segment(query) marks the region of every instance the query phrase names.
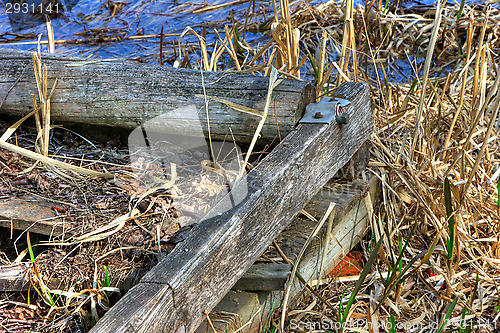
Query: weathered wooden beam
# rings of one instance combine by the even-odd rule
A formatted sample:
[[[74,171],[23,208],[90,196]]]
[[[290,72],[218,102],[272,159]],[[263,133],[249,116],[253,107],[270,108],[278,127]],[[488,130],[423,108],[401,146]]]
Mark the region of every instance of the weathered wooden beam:
[[[331,234],[336,238],[329,243],[327,254],[323,265],[321,265],[322,256],[325,245],[324,240],[326,225],[319,236],[322,246],[315,237],[299,264],[299,273],[311,284],[318,282],[317,277],[326,277],[340,261],[362,238],[369,229],[374,207],[380,202],[380,184],[377,177],[373,176],[367,183],[358,179],[352,182],[348,182],[336,180],[329,181],[309,202],[304,209],[318,220],[322,217],[331,202],[335,202],[337,206]],[[275,309],[280,307],[283,291],[258,292],[252,298],[252,293],[228,293],[220,303],[210,312],[210,318],[217,332],[231,333],[235,332],[246,333],[260,333]],[[290,225],[277,237],[276,242],[288,258],[296,258],[301,250],[308,236],[317,224],[301,214],[294,218]],[[295,277],[290,294],[290,299],[296,299],[299,293],[307,294],[302,284]],[[272,258],[280,258],[273,245],[265,252],[266,256]],[[196,333],[205,333],[207,328],[211,331],[206,320],[198,328]],[[258,309],[259,313],[254,315]]]
[[[17,263],[10,265],[4,265],[0,266],[0,292],[6,292],[26,290],[29,286],[29,280],[28,276],[31,266],[31,262],[23,262],[21,263]]]
[[[134,129],[141,123],[148,122],[148,128],[171,132],[181,130],[185,133],[198,133],[200,126],[207,134],[207,117],[205,109],[205,98],[195,96],[204,94],[260,111],[264,110],[269,78],[223,72],[205,72],[124,61],[112,61],[77,58],[51,54],[42,54],[42,62],[47,65],[49,92],[56,77],[59,83],[51,100],[51,119],[57,121],[104,125]],[[1,107],[0,112],[19,116],[24,115],[32,108],[30,93],[38,96],[33,68],[31,52],[0,48],[0,100],[7,96]],[[269,142],[280,134],[282,138],[294,129],[305,108],[314,98],[314,89],[307,81],[285,80],[274,90],[267,121],[261,132],[261,142]],[[250,142],[261,117],[238,111],[218,100],[208,98],[208,113],[212,138],[230,141]],[[197,111],[197,119],[186,118],[185,109],[194,105]]]
[[[283,290],[285,284],[291,272],[291,266],[287,264],[261,264],[253,264],[248,271],[243,275],[233,287],[233,290],[252,291],[264,291]],[[32,267],[31,262],[25,262],[21,264],[0,266],[0,291],[21,291],[29,288],[29,280],[28,275],[29,271]],[[121,292],[125,292],[131,289],[138,280],[134,275],[126,278],[117,286]],[[65,289],[69,288],[64,279],[51,278],[47,283],[50,289],[52,287],[59,289]],[[15,277],[15,283],[13,283],[13,277]]]
[[[321,279],[328,275],[335,267],[363,237],[370,228],[370,222],[373,215],[374,205],[377,205],[380,199],[380,187],[378,178],[373,177],[368,184],[359,180],[352,182],[339,183],[329,190],[325,185],[321,200],[311,200],[309,207],[311,207],[310,211],[314,216],[323,215],[330,202],[335,202],[338,206],[330,235],[330,240],[324,262],[322,262],[326,242],[326,227],[310,245],[299,264],[299,272],[306,281]],[[287,256],[292,258],[296,256],[312,230],[317,226],[315,222],[303,218],[294,222],[294,230],[285,230],[276,241]],[[296,277],[291,292],[292,297],[303,290],[303,286]],[[287,240],[294,236],[295,244],[291,245]],[[298,236],[299,231],[303,234],[302,239]],[[266,255],[272,255],[269,251]]]
[[[255,291],[260,291],[283,290],[285,284],[291,272],[291,265],[287,264],[261,264],[253,264],[249,269],[236,283],[233,287],[232,290]]]
[[[361,238],[369,227],[369,202],[365,199],[370,194],[372,204],[377,204],[379,196],[377,178],[373,177],[371,182],[367,184],[357,181],[353,183],[341,184],[337,182],[327,184],[310,201],[304,209],[319,219],[332,201],[337,203],[336,222],[331,234],[335,236],[335,242],[331,242],[325,264],[322,272],[317,272],[321,265],[318,261],[321,256],[319,252],[320,246],[314,242],[300,263],[300,273],[309,279],[317,275],[321,277],[330,271],[338,262]],[[249,293],[241,293],[231,292],[214,309],[210,315],[213,323],[223,331],[234,332],[244,323],[249,320],[260,306],[258,297]],[[263,291],[283,290],[284,284],[290,273],[291,267],[287,264],[255,264],[237,281],[232,290]],[[298,216],[293,219],[289,229],[281,233],[276,241],[288,257],[295,257],[299,253],[306,236],[314,227],[314,222]],[[32,267],[31,262],[23,262],[17,264],[0,266],[0,291],[7,292],[26,290],[30,286],[28,275]],[[125,284],[118,286],[122,291],[126,291],[134,284],[126,279]],[[62,281],[51,279],[48,286],[61,286]],[[292,293],[292,298],[302,288],[298,282]],[[269,313],[262,310],[260,317],[264,322]],[[254,318],[251,327],[257,327],[258,318]],[[268,256],[278,256],[272,249]],[[48,203],[39,203],[40,207],[48,207]],[[28,201],[22,201],[17,204],[25,205]],[[6,207],[0,204],[0,212]],[[52,230],[51,226],[47,226],[48,231]],[[237,325],[236,317],[240,319]],[[31,212],[31,208],[26,210]]]
[[[302,124],[292,132],[257,166],[247,176],[247,195],[239,204],[224,212],[228,200],[223,200],[210,211],[206,219],[193,228],[189,237],[154,268],[114,306],[106,314],[91,331],[94,332],[194,332],[206,313],[213,308],[252,264],[311,198],[351,157],[369,137],[373,128],[369,91],[366,84],[358,83],[341,84],[335,94],[353,102],[345,109],[351,116],[349,123],[341,127],[337,123],[327,124]],[[236,186],[233,192],[244,191]]]
[[[59,236],[64,232],[63,219],[57,216],[55,212],[51,208],[51,203],[43,200],[37,200],[34,198],[14,198],[4,201],[0,201],[0,227],[10,228],[20,230],[26,230],[35,233],[43,234],[49,236]]]
[[[212,324],[217,332],[232,333],[237,331],[241,333],[256,332],[262,333],[264,330],[252,330],[250,322],[254,322],[257,318],[261,316],[263,309],[262,304],[265,300],[260,298],[263,296],[266,298],[267,294],[279,293],[275,291],[263,292],[258,293],[254,292],[237,291],[231,290],[226,295],[217,305],[210,314]],[[214,331],[209,325],[205,319],[198,328],[195,333],[205,333]],[[246,327],[242,328],[246,323]]]

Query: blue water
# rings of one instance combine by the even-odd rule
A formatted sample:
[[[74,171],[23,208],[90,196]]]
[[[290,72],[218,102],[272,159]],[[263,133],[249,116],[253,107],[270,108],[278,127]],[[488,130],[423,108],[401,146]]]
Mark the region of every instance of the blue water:
[[[272,2],[265,0],[255,0],[200,14],[193,13],[194,10],[202,8],[206,4],[205,0],[169,0],[165,1],[151,0],[134,1],[118,0],[114,2],[102,0],[58,0],[59,7],[52,11],[51,16],[56,41],[65,39],[66,43],[56,45],[56,53],[88,57],[133,59],[141,62],[160,63],[160,39],[156,37],[132,40],[120,39],[116,42],[103,42],[103,39],[115,37],[119,38],[144,35],[159,35],[163,26],[164,35],[163,60],[171,64],[175,61],[178,48],[179,36],[186,26],[190,26],[201,35],[205,30],[208,47],[216,41],[215,28],[224,39],[224,26],[232,21],[243,25],[248,11],[251,13],[248,24],[256,27],[272,15]],[[26,50],[33,50],[37,48],[33,42],[37,40],[36,36],[42,34],[42,40],[46,39],[46,28],[43,16],[24,13],[20,9],[16,16],[14,7],[9,5],[11,0],[0,0],[0,47],[13,47]],[[395,82],[410,82],[413,76],[411,67],[405,59],[386,67],[387,76]],[[266,44],[270,37],[255,29],[245,33],[245,41],[257,48]],[[405,7],[432,6],[433,0],[403,2]],[[292,10],[305,3],[313,7],[328,0],[319,0],[307,1],[292,1]],[[182,38],[182,45],[198,46],[198,41],[195,36],[188,34]],[[199,62],[199,55],[192,51],[189,62],[194,66]],[[23,0],[33,7],[39,8],[41,0]],[[230,2],[232,0],[211,0],[209,6]],[[372,71],[369,75],[374,78],[378,74]],[[361,0],[356,0],[358,5],[365,3]],[[331,53],[331,61],[337,56]]]
[[[163,25],[164,34],[181,33],[185,26],[192,26],[200,33],[202,25],[207,26],[208,42],[214,39],[213,27],[223,32],[224,24],[233,20],[243,24],[251,2],[247,2],[200,14],[191,13],[207,4],[204,0],[176,0],[158,1],[152,0],[134,1],[118,0],[114,2],[102,0],[52,0],[58,7],[52,7],[51,15],[56,40],[68,40],[74,42],[88,38],[90,34],[82,35],[85,31],[94,30],[95,43],[80,45],[66,43],[57,46],[57,53],[70,53],[85,56],[137,58],[148,62],[155,58],[151,55],[158,52],[159,39],[153,38],[147,40],[125,41],[118,43],[101,43],[99,38],[141,35],[159,35]],[[30,37],[23,41],[35,41],[38,34],[45,34],[45,21],[42,15],[34,15],[24,12],[23,7],[16,13],[11,1],[21,2],[21,0],[0,0],[0,42],[12,41],[16,36],[9,33],[21,34]],[[265,0],[255,0],[250,11],[255,13],[248,23],[257,25],[272,14],[272,2]],[[308,4],[313,7],[328,0],[309,0],[291,2],[293,8],[303,4]],[[28,5],[28,11],[40,8],[41,0],[24,0]],[[432,4],[434,0],[423,0],[419,1],[406,2],[405,6],[414,6]],[[245,39],[250,43],[263,35],[246,32]],[[208,4],[212,6],[232,1],[230,0],[211,0]],[[165,42],[175,43],[179,38],[173,36],[164,38]],[[33,45],[16,44],[15,47],[26,49],[34,49]],[[197,42],[193,36],[187,36],[185,40],[192,42]],[[363,4],[364,0],[356,0],[356,4]],[[43,0],[45,4],[51,0]]]
[[[202,0],[190,0],[181,3],[176,0],[162,1],[133,1],[121,4],[115,1],[116,11],[108,1],[76,0],[62,0],[58,9],[51,14],[55,40],[65,40],[70,42],[57,45],[55,50],[59,53],[108,58],[131,58],[143,61],[159,62],[159,38],[152,38],[136,40],[123,40],[119,42],[102,43],[102,38],[160,34],[162,27],[165,34],[180,34],[186,26],[192,26],[197,32],[202,33],[202,26],[206,26],[208,44],[215,39],[214,28],[218,29],[223,37],[224,26],[228,21],[228,17],[240,22],[244,22],[250,2],[200,14],[191,13],[207,4]],[[42,16],[23,13],[15,14],[13,9],[6,0],[2,0],[0,11],[0,43],[11,42],[18,36],[29,37],[17,43],[6,46],[29,50],[35,49],[34,45],[21,44],[27,41],[36,41],[36,36],[46,33],[45,22]],[[265,15],[258,12],[266,9],[268,18],[271,13],[268,1],[256,0],[255,5],[256,16],[249,23],[260,23]],[[173,52],[173,46],[177,44],[179,36],[167,36],[163,39],[168,44],[164,49],[167,54]],[[245,39],[250,42],[255,40],[262,35],[246,32]],[[186,35],[182,41],[197,43],[197,39],[191,35]],[[40,0],[29,0],[31,5],[30,10],[34,7],[39,9]],[[210,6],[228,2],[224,0],[212,0]],[[93,43],[75,44],[78,40],[94,41]]]

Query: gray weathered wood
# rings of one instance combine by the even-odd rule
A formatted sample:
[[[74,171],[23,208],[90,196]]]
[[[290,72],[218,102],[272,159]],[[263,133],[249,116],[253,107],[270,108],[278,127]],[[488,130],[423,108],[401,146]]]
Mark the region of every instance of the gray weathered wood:
[[[149,128],[158,128],[165,131],[183,130],[187,133],[198,133],[200,125],[207,134],[207,122],[204,98],[194,96],[204,93],[203,83],[206,89],[206,94],[260,111],[263,110],[269,82],[268,78],[224,72],[202,72],[195,70],[173,68],[164,66],[137,63],[129,61],[106,61],[91,59],[74,58],[57,55],[42,54],[42,62],[48,66],[48,78],[49,92],[55,79],[58,78],[59,84],[51,100],[51,119],[58,121],[135,128],[141,123],[148,121]],[[6,113],[20,116],[30,112],[32,105],[30,94],[38,96],[30,52],[0,48],[0,102],[12,87],[0,109],[0,113]],[[269,142],[278,136],[278,129],[282,138],[294,129],[307,104],[314,100],[314,89],[308,82],[285,79],[274,91],[267,122],[261,133],[261,142]],[[211,100],[208,104],[211,134],[213,139],[223,139],[233,142],[233,135],[237,142],[250,142],[261,117],[237,111],[218,101]],[[184,119],[182,110],[190,105],[194,105],[198,111],[198,119]]]
[[[321,263],[325,244],[326,228],[323,229],[318,238],[313,241],[299,264],[299,271],[306,281],[317,279],[322,279],[330,273],[335,267],[363,237],[369,229],[372,215],[373,205],[379,202],[379,185],[378,178],[373,177],[368,185],[360,180],[350,183],[339,184],[330,192],[323,193],[323,200],[314,202],[320,207],[324,207],[321,216],[325,212],[327,205],[332,201],[339,205],[331,232],[331,237],[326,255],[325,262]],[[294,223],[294,231],[288,229],[280,235],[277,241],[284,253],[291,258],[295,257],[300,250],[307,237],[299,238],[298,232],[309,234],[315,226],[315,222],[303,218]],[[302,284],[295,278],[291,295],[296,294],[303,289]],[[290,237],[294,238],[296,242],[291,248],[285,244]],[[315,216],[314,210],[311,210]]]
[[[4,265],[0,266],[0,291],[3,292],[19,291],[27,289],[29,286],[29,281],[28,276],[31,266],[31,262],[23,262],[10,265]]]
[[[253,264],[248,271],[239,279],[233,287],[232,290],[257,291],[283,290],[285,284],[291,272],[291,266],[288,264],[261,264]]]
[[[368,231],[373,208],[380,201],[380,184],[377,177],[373,176],[370,181],[366,182],[358,179],[352,182],[348,182],[336,180],[329,181],[309,202],[304,209],[318,220],[322,217],[331,202],[335,202],[337,206],[334,223],[331,234],[336,238],[329,243],[326,259],[320,273],[321,262],[324,246],[320,246],[317,238],[311,243],[299,264],[299,272],[307,280],[312,282],[319,277],[325,277]],[[257,302],[249,293],[239,294],[230,293],[218,304],[210,314],[210,318],[217,332],[234,333],[232,332],[248,333],[252,332],[261,333],[270,316],[275,309],[280,307],[283,291],[256,292]],[[294,218],[290,225],[279,235],[276,241],[288,258],[296,258],[310,233],[317,224],[301,214]],[[308,294],[296,277],[290,295],[290,299],[296,299],[299,293]],[[279,259],[280,257],[273,245],[266,252],[266,257]],[[196,333],[205,333],[208,324],[206,320],[197,329]],[[324,241],[325,226],[319,238]],[[231,303],[237,303],[239,307],[234,307]],[[256,310],[260,310],[258,314],[254,316]],[[233,323],[241,322],[240,326]]]
[[[37,200],[33,198],[14,198],[4,201],[0,201],[0,226],[20,230],[27,230],[31,232],[52,236],[60,236],[63,232],[63,219],[57,216],[55,212],[51,208],[51,203],[43,200]]]
[[[341,127],[337,124],[302,124],[292,132],[256,167],[247,175],[248,193],[242,202],[223,213],[218,213],[227,201],[217,204],[208,215],[213,217],[205,220],[192,229],[190,236],[153,269],[134,287],[97,323],[91,332],[194,332],[206,313],[215,306],[258,257],[320,188],[342,167],[369,137],[373,128],[369,91],[366,84],[358,83],[342,84],[334,93],[353,102],[345,109],[351,116],[349,123]]]
[[[291,272],[291,266],[287,264],[254,264],[240,279],[233,288],[233,290],[258,291],[263,291],[282,290]],[[21,291],[29,288],[29,279],[28,274],[32,267],[31,262],[26,262],[21,264],[0,266],[0,291]],[[134,276],[125,278],[117,287],[123,292],[126,292],[135,285]],[[52,278],[47,282],[48,286],[60,289],[65,289],[69,288],[64,279]]]
[[[224,333],[231,333],[239,330],[240,333],[248,333],[249,325],[246,326],[247,330],[241,330],[240,328],[251,320],[254,321],[262,312],[261,304],[262,302],[261,295],[273,292],[262,292],[258,293],[254,292],[237,291],[231,290],[226,295],[217,305],[210,314],[210,317],[212,324],[217,332]],[[196,333],[202,333],[213,332],[212,328],[211,328],[205,319],[202,324],[197,328]],[[259,333],[263,331],[262,329]]]

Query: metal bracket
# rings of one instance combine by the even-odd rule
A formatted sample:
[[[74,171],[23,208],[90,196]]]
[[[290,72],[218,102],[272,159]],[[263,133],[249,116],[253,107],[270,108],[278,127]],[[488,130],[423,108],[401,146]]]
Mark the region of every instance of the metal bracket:
[[[299,123],[316,123],[331,124],[334,120],[341,124],[346,124],[349,119],[349,114],[345,111],[345,107],[352,103],[349,101],[344,99],[333,97],[325,97],[317,103],[311,103],[307,105],[305,113]]]

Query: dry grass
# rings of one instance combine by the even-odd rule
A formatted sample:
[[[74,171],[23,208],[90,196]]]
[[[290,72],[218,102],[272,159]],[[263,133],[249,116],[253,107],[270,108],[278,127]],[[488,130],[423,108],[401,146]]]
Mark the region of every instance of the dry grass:
[[[495,9],[482,10],[464,6],[421,7],[411,10],[383,7],[380,1],[373,1],[365,8],[353,8],[352,1],[347,1],[346,7],[332,1],[314,8],[304,5],[290,14],[288,1],[283,0],[279,9],[275,8],[273,21],[267,23],[269,40],[264,47],[257,49],[250,46],[233,27],[218,36],[217,45],[207,46],[204,37],[188,27],[183,35],[194,32],[200,43],[201,64],[205,70],[218,70],[225,52],[232,61],[231,70],[269,74],[271,64],[285,77],[300,78],[307,67],[313,72],[318,97],[332,92],[334,82],[366,80],[372,89],[375,130],[372,136],[372,157],[369,168],[382,182],[382,205],[374,217],[373,232],[375,239],[384,238],[384,244],[374,269],[382,274],[373,274],[360,291],[348,315],[353,325],[355,318],[358,330],[376,332],[371,324],[391,321],[417,324],[415,331],[437,331],[446,318],[456,322],[465,319],[476,327],[499,319],[500,293],[497,286],[500,263],[499,209],[497,184],[500,173],[500,147],[498,137],[498,114],[500,105],[498,61],[500,13]],[[314,321],[335,317],[330,308],[316,299],[306,298],[301,307],[290,309],[289,318]],[[343,289],[353,287],[341,281],[333,281],[317,290],[330,304],[345,304],[350,297],[342,297]],[[400,60],[410,63],[415,75],[404,83],[396,82],[392,73],[397,72]],[[176,66],[188,67],[191,63],[180,43]],[[365,255],[369,257],[370,245],[365,245]],[[121,226],[120,220],[108,228]],[[240,31],[248,28],[246,22]]]
[[[385,239],[376,269],[384,273],[393,269],[396,274],[391,278],[372,278],[356,299],[349,316],[353,325],[355,319],[364,319],[357,329],[375,332],[372,324],[393,321],[413,326],[413,331],[431,330],[440,331],[446,319],[466,330],[468,324],[477,328],[496,321],[499,316],[500,296],[497,285],[500,261],[498,181],[500,173],[500,147],[497,134],[500,103],[498,61],[498,10],[489,8],[485,11],[472,8],[439,4],[438,8],[422,7],[412,10],[382,8],[380,2],[357,10],[348,2],[346,7],[330,2],[317,8],[305,7],[290,15],[281,9],[270,29],[273,40],[241,64],[246,71],[261,71],[264,65],[272,64],[287,72],[288,77],[300,77],[295,60],[301,52],[309,54],[310,65],[314,69],[317,97],[330,91],[332,69],[337,75],[337,81],[364,80],[372,85],[375,131],[371,138],[372,148],[371,172],[382,180],[383,203],[375,218],[374,235]],[[331,319],[335,316],[325,303],[303,303],[303,309],[290,309],[292,315],[318,322],[324,316]],[[413,78],[407,83],[396,83],[390,73],[396,71],[400,59],[413,67]],[[345,288],[334,282],[321,290],[321,294],[331,303],[348,301],[339,290]],[[290,50],[292,32],[299,28],[302,44],[301,48]],[[309,50],[316,50],[314,57]]]
[[[370,170],[382,180],[383,201],[375,220],[376,234],[387,240],[374,269],[383,272],[392,270],[401,261],[403,269],[408,264],[408,275],[392,279],[372,278],[358,295],[350,313],[351,323],[345,331],[364,330],[375,333],[374,323],[388,323],[392,315],[396,323],[410,325],[414,332],[439,330],[446,318],[452,322],[449,327],[460,327],[460,320],[465,320],[463,331],[471,324],[476,328],[498,320],[500,295],[497,286],[500,263],[499,240],[498,177],[500,173],[500,142],[497,135],[500,98],[498,94],[498,56],[495,52],[499,46],[497,22],[499,12],[493,9],[483,12],[465,6],[458,20],[459,6],[446,5],[439,9],[427,8],[419,12],[381,10],[373,8],[347,10],[341,35],[341,24],[326,26],[320,22],[340,21],[341,6],[331,3],[315,9],[309,8],[294,14],[301,28],[312,32],[327,31],[332,41],[339,41],[343,34],[339,80],[361,76],[372,85],[373,103],[376,129],[371,139],[372,151]],[[319,302],[314,306],[306,301],[301,308],[291,311],[307,322],[321,322],[321,318],[336,318],[327,306]],[[399,59],[411,61],[416,75],[412,83],[393,83],[387,74]],[[320,292],[331,303],[346,302],[348,297],[341,297],[345,284],[333,282]],[[356,27],[356,44],[359,56],[358,68],[353,57],[349,66],[345,65],[346,52],[353,44],[346,34],[351,26]],[[449,210],[445,201],[445,179],[449,180],[450,196]],[[414,60],[425,56],[425,64],[421,65]]]

